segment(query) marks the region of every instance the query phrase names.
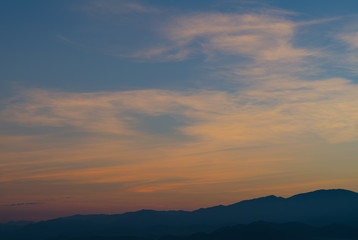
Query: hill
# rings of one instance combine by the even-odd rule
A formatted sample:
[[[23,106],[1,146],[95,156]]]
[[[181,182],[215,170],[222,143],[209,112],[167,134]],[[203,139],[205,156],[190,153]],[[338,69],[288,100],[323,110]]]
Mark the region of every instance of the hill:
[[[184,236],[199,232],[211,232],[218,228],[261,221],[276,223],[299,222],[312,225],[317,227],[332,224],[343,224],[349,226],[358,226],[358,193],[341,189],[319,190],[312,192],[300,194],[287,198],[272,196],[242,201],[228,206],[218,206],[190,211],[166,211],[144,210],[112,215],[77,215],[29,224],[15,230],[0,228],[3,239],[47,239],[86,238],[94,236],[108,237],[129,236],[142,237],[146,236],[157,237],[168,235]]]

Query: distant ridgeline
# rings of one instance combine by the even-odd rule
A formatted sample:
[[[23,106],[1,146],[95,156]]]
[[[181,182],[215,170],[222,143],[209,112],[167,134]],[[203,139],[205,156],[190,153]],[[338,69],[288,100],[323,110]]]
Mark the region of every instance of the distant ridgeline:
[[[42,240],[47,239],[56,240],[65,239],[82,240],[89,239],[94,240],[155,239],[165,240],[178,239],[199,239],[285,239],[358,239],[358,193],[340,189],[333,190],[321,190],[300,194],[287,198],[272,196],[243,201],[227,206],[217,206],[209,208],[204,208],[193,211],[164,211],[144,210],[114,215],[78,215],[34,223],[14,223],[0,224],[0,239],[5,240]]]

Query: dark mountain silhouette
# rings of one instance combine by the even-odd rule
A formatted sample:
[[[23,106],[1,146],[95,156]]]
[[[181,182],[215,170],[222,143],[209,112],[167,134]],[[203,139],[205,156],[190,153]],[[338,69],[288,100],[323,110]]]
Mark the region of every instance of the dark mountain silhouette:
[[[38,240],[45,239],[92,238],[97,237],[112,239],[115,235],[116,239],[125,239],[124,236],[144,237],[150,236],[155,237],[167,235],[177,235],[177,238],[197,232],[207,232],[204,235],[218,228],[240,224],[234,228],[243,231],[253,226],[248,223],[260,221],[280,223],[291,222],[299,222],[317,227],[332,224],[344,224],[348,226],[358,226],[358,193],[342,189],[322,190],[300,194],[287,198],[272,196],[243,201],[227,206],[218,206],[190,211],[163,211],[145,210],[113,215],[78,215],[30,224],[14,231],[7,230],[0,232],[0,239],[34,239]],[[284,239],[286,232],[282,230],[283,225],[269,225],[261,223],[261,225],[257,225],[257,229],[265,227],[278,239]],[[214,232],[204,239],[217,239]],[[184,238],[200,239],[198,235]],[[332,226],[325,231],[335,231]],[[293,235],[285,239],[295,239]],[[343,229],[337,228],[338,233]]]
[[[1,237],[6,235],[11,234],[15,231],[21,230],[22,229],[26,226],[32,224],[33,224],[33,222],[27,221],[14,221],[16,222],[0,223],[0,240],[1,238]]]
[[[322,227],[315,227],[300,223],[287,223],[283,224],[264,222],[254,222],[254,223],[243,225],[238,225],[221,228],[211,233],[199,232],[201,233],[195,233],[189,236],[165,236],[159,239],[162,240],[239,240],[292,240],[324,240],[358,239],[358,229],[356,228],[340,225],[333,225]]]

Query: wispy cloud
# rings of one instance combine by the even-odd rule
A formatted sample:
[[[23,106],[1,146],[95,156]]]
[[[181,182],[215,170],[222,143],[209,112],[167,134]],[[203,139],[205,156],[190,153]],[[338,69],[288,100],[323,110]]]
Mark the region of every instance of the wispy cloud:
[[[162,90],[147,90],[118,92],[80,93],[53,92],[41,90],[32,90],[23,94],[1,111],[0,115],[3,120],[14,122],[27,126],[73,127],[75,131],[118,134],[125,136],[143,136],[143,131],[138,128],[139,120],[137,114],[153,116],[172,115],[184,122],[179,126],[173,126],[182,134],[206,141],[224,142],[229,146],[248,146],[254,144],[262,144],[269,139],[278,139],[293,134],[297,136],[310,132],[332,142],[352,141],[357,139],[356,122],[358,117],[357,113],[357,107],[354,102],[358,87],[345,79],[328,79],[312,81],[283,79],[272,82],[268,82],[232,93],[221,91],[213,91],[197,90],[189,92]]]
[[[352,32],[348,33],[345,33],[340,35],[339,37],[348,44],[349,44],[350,48],[354,49],[358,48],[358,32]]]
[[[114,189],[121,194],[120,198],[131,199],[140,194],[155,196],[163,193],[184,194],[207,194],[212,191],[238,195],[234,190],[239,186],[246,195],[248,191],[253,193],[262,191],[256,185],[264,175],[268,185],[264,189],[278,190],[287,186],[275,184],[275,180],[268,176],[283,176],[295,164],[311,166],[312,160],[290,148],[304,142],[313,146],[317,140],[332,146],[336,143],[356,141],[358,137],[358,108],[355,101],[358,94],[358,87],[345,79],[328,79],[309,81],[296,79],[282,82],[276,81],[248,87],[234,92],[195,90],[190,91],[148,90],[90,93],[74,93],[44,90],[29,90],[21,93],[0,112],[1,123],[11,123],[26,128],[38,128],[54,127],[62,132],[70,130],[71,135],[63,137],[55,130],[46,128],[46,135],[15,137],[9,133],[9,139],[16,144],[16,151],[10,148],[3,152],[0,173],[1,188],[16,183],[26,183],[36,190],[38,184],[45,185],[45,189],[67,185],[57,193],[51,190],[46,197],[61,195],[71,195],[82,187],[106,186],[104,195],[113,198]],[[189,137],[184,141],[174,135],[164,136],[153,134],[138,127],[140,115],[158,116],[171,115],[183,120],[183,124],[175,127],[178,132]],[[310,170],[311,179],[305,180],[305,184],[296,186],[294,181],[287,183],[296,188],[306,188],[332,183],[323,177],[313,177],[316,170]],[[0,147],[6,146],[8,136],[1,136]],[[347,173],[347,181],[353,177]],[[83,138],[75,133],[84,133]],[[92,200],[100,198],[91,195]],[[11,198],[6,201],[15,201]]]
[[[139,14],[152,13],[156,13],[160,11],[159,9],[151,6],[147,6],[135,1],[115,0],[94,0],[96,1],[91,1],[82,8],[84,10],[91,14],[113,14],[117,15],[130,14]]]
[[[339,34],[338,34],[337,38],[344,46],[344,48],[340,50],[341,52],[336,53],[336,60],[339,64],[341,68],[349,69],[354,75],[356,75],[358,71],[357,67],[358,59],[357,54],[358,56],[358,31],[351,31],[343,30],[343,32]]]
[[[331,144],[358,141],[358,108],[355,103],[358,92],[358,87],[346,78],[324,78],[313,80],[305,77],[317,71],[315,59],[325,55],[320,50],[294,45],[297,28],[317,23],[299,24],[277,14],[234,14],[202,13],[175,17],[170,22],[163,25],[162,34],[164,45],[133,53],[138,58],[169,60],[184,60],[196,54],[205,56],[207,65],[212,66],[214,74],[226,74],[224,79],[232,82],[230,91],[197,89],[179,91],[151,89],[147,90],[77,93],[35,89],[26,90],[15,96],[0,112],[1,122],[28,128],[50,128],[45,136],[3,136],[0,141],[4,146],[11,141],[21,145],[33,146],[32,150],[17,154],[8,149],[4,154],[7,160],[2,165],[1,182],[54,180],[96,184],[119,183],[127,184],[126,192],[153,192],[187,187],[191,184],[207,184],[215,182],[233,182],[266,174],[278,174],[286,171],[273,164],[278,158],[281,164],[288,160],[275,154],[253,160],[246,164],[244,157],[236,158],[232,152],[242,153],[251,148],[271,148],[278,152],[277,146],[289,143],[293,145],[308,142],[322,141]],[[181,123],[161,122],[173,131],[169,134],[159,134],[148,125],[141,124],[146,115],[159,120],[164,116],[169,116]],[[49,140],[54,141],[58,135],[57,131],[70,132],[72,137],[65,137],[69,142],[54,150]],[[345,34],[340,36],[352,49],[354,36]],[[189,181],[159,182],[173,177],[184,177]],[[95,164],[87,167],[77,166],[84,162]],[[201,171],[201,179],[195,177],[196,171]],[[33,167],[32,163],[41,163],[43,167]],[[225,157],[225,168],[219,159]],[[258,160],[263,168],[256,168]],[[298,161],[293,156],[289,161]],[[240,168],[240,177],[235,173]],[[235,171],[227,173],[231,167]]]
[[[44,203],[41,202],[19,202],[21,203],[17,203],[5,204],[1,206],[8,207],[18,207],[27,206],[40,205]]]
[[[357,44],[357,32],[339,33],[329,41],[339,40],[345,51],[329,50],[297,43],[300,31],[310,25],[329,21],[294,22],[281,12],[269,10],[263,14],[255,13],[244,14],[200,13],[176,15],[156,26],[159,31],[158,41],[151,42],[136,52],[130,47],[128,56],[140,59],[166,61],[181,61],[198,56],[203,59],[201,66],[211,70],[201,79],[214,78],[218,82],[225,80],[231,88],[220,87],[220,91],[205,83],[203,89],[166,90],[154,89],[126,91],[77,92],[55,91],[47,89],[27,89],[17,93],[0,109],[0,129],[5,133],[0,136],[1,159],[0,168],[0,189],[16,192],[5,201],[14,203],[6,206],[36,205],[36,202],[17,202],[15,198],[23,193],[18,190],[25,189],[30,196],[30,189],[13,183],[25,183],[45,194],[40,199],[48,199],[50,195],[75,196],[80,189],[83,199],[90,194],[89,188],[96,186],[96,190],[105,192],[105,197],[120,196],[132,204],[131,199],[142,195],[158,196],[164,192],[187,194],[218,192],[224,191],[231,193],[255,191],[316,187],[340,182],[343,175],[337,176],[332,180],[317,173],[331,169],[336,170],[337,166],[332,164],[324,170],[319,159],[331,157],[310,155],[309,152],[325,152],[331,148],[358,141],[358,86],[346,76],[335,77],[324,75],[317,77],[316,73],[330,67],[331,61],[323,68],[320,61],[324,57],[336,56],[344,67],[351,66],[346,62],[354,60]],[[92,1],[88,10],[101,14],[124,16],[157,13],[157,9],[136,2],[122,1]],[[282,185],[282,179],[288,179],[288,171],[295,178]],[[343,182],[354,180],[354,174],[347,174]],[[325,150],[311,150],[320,144],[325,145]],[[70,38],[61,37],[63,41],[75,46]],[[299,176],[296,171],[304,172],[311,178]],[[97,200],[104,196],[90,196]],[[354,157],[341,155],[349,160]],[[165,134],[157,128],[166,129]],[[144,124],[151,121],[158,124]]]
[[[316,51],[300,48],[293,46],[292,42],[295,30],[296,24],[280,16],[270,15],[248,14],[241,14],[200,13],[187,16],[181,16],[174,19],[168,25],[163,28],[163,35],[168,39],[167,48],[155,48],[151,49],[146,52],[139,52],[136,56],[140,56],[140,53],[145,57],[162,57],[172,56],[172,52],[180,53],[184,51],[188,53],[184,56],[189,56],[188,52],[192,54],[199,53],[209,56],[216,55],[236,55],[253,58],[256,61],[294,61],[309,56],[314,56],[318,54]],[[179,61],[184,57],[180,55]]]

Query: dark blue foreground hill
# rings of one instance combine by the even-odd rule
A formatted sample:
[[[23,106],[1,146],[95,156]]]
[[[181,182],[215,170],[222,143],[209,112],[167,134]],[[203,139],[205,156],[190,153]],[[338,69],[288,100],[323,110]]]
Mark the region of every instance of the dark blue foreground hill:
[[[299,223],[286,223],[282,224],[263,222],[256,222],[249,224],[243,224],[221,228],[210,233],[201,232],[192,234],[188,236],[165,236],[158,239],[161,240],[264,240],[336,240],[354,240],[358,239],[358,228],[351,227],[340,225],[331,225],[323,227],[317,227]]]
[[[172,234],[177,235],[188,235],[197,232],[208,232],[224,226],[231,226],[237,224],[246,224],[257,221],[261,221],[281,223],[288,222],[299,222],[319,226],[331,224],[344,224],[354,226],[358,226],[358,193],[346,190],[338,189],[334,190],[320,190],[312,192],[300,194],[287,198],[272,196],[243,201],[227,206],[219,206],[208,208],[204,208],[190,212],[186,211],[163,211],[145,210],[115,215],[77,215],[69,217],[50,220],[28,225],[14,232],[3,230],[3,239],[8,239],[7,235],[15,238],[12,239],[53,239],[59,236],[65,237],[78,237],[101,236],[105,237],[130,235],[137,236],[160,236]]]

